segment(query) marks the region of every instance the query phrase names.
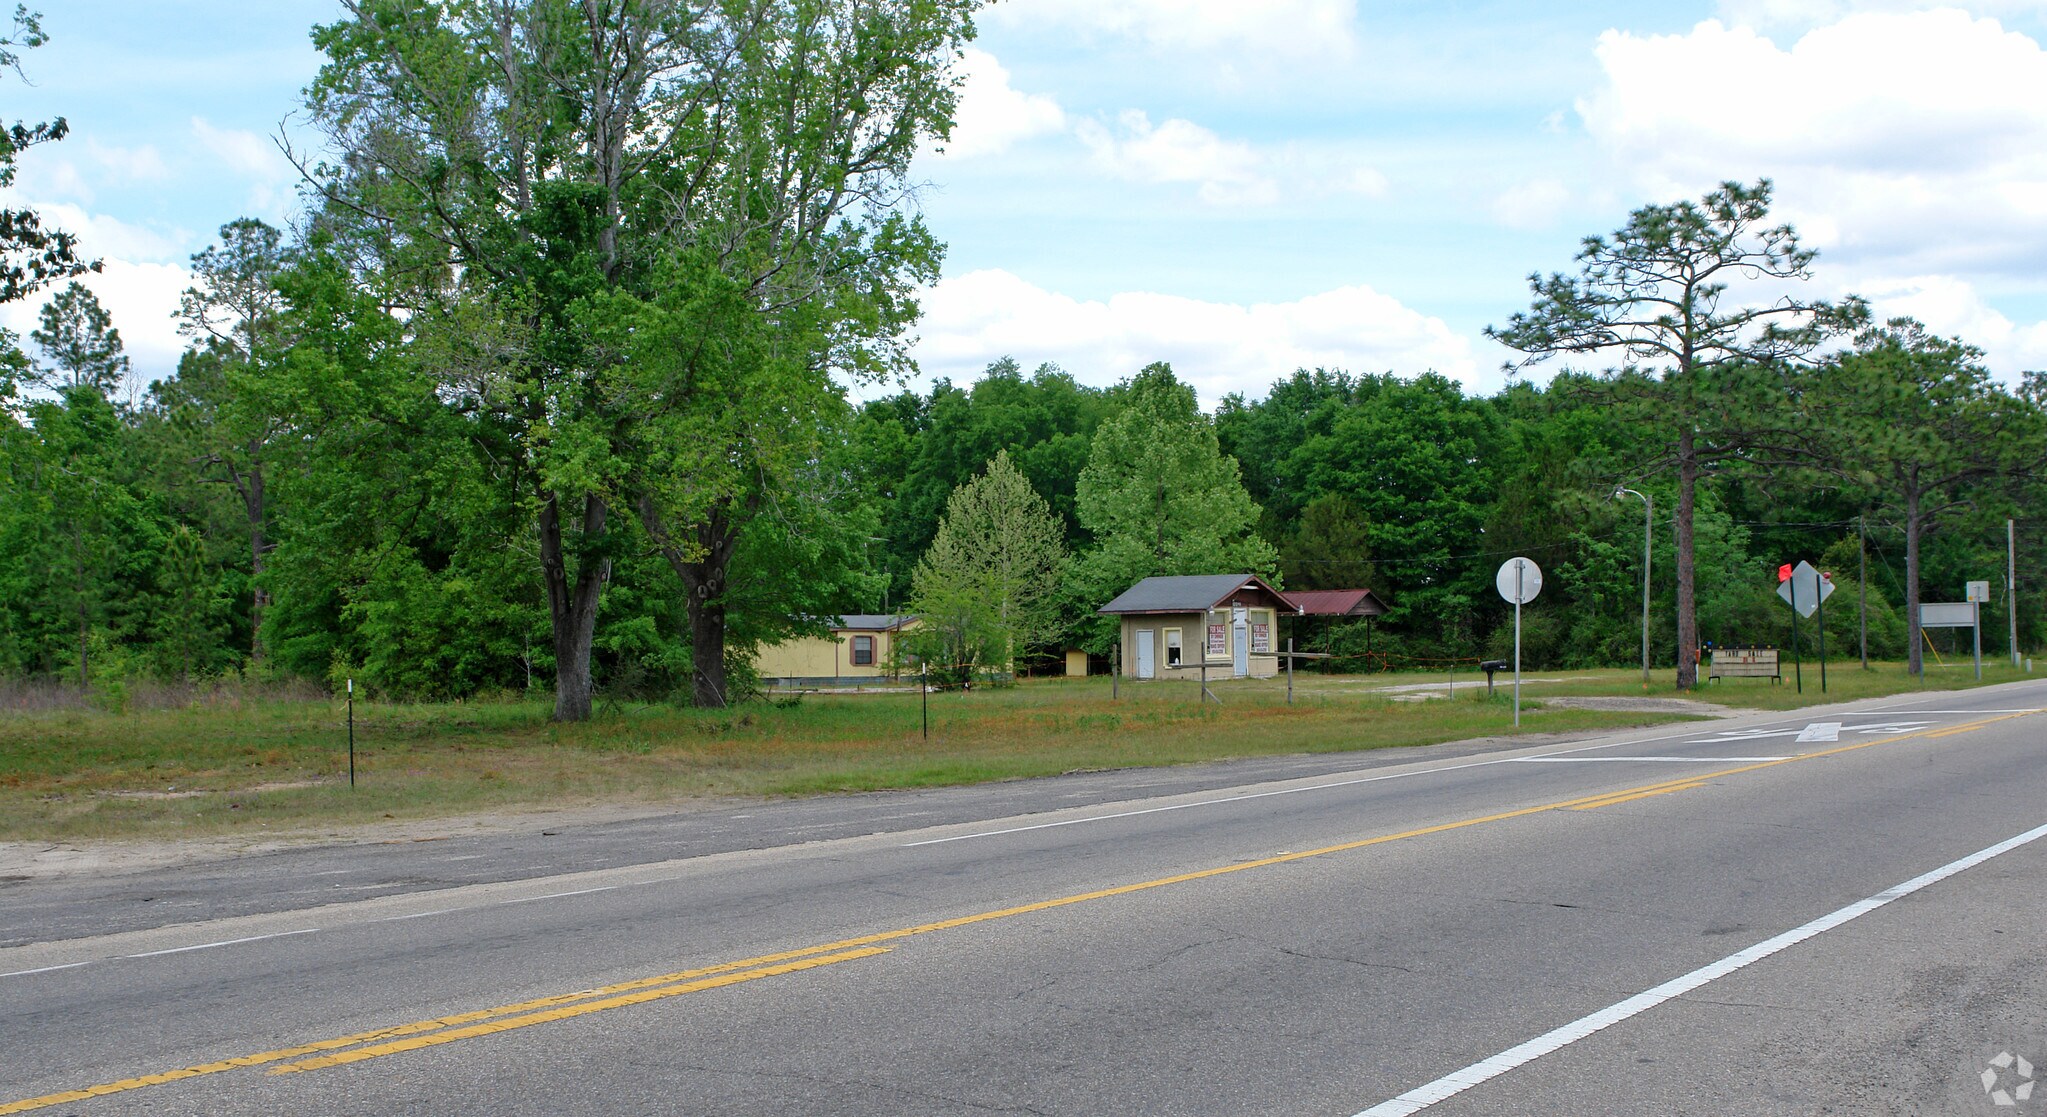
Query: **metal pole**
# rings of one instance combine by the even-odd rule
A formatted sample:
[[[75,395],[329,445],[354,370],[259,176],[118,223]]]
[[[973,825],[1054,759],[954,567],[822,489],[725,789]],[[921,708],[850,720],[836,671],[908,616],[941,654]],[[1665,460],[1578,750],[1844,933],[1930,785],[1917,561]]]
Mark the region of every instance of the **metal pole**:
[[[1632,489],[1622,488],[1616,490],[1615,498],[1624,493],[1636,495],[1645,502],[1645,528],[1643,574],[1642,645],[1642,672],[1644,690],[1649,686],[1650,664],[1651,563],[1652,559],[1653,527],[1653,501],[1648,495]]]
[[[352,788],[356,785],[355,738],[353,728],[353,681],[350,677],[347,681],[347,723],[349,774],[349,783]]]
[[[1293,701],[1293,687],[1294,641],[1292,637],[1287,640],[1287,659],[1286,663],[1287,685],[1287,704],[1291,705]]]
[[[1120,640],[1112,641],[1112,700],[1119,698],[1120,670]]]
[[[1972,602],[1973,618],[1972,632],[1973,636],[1974,674],[1976,680],[1980,681],[1982,677],[1981,648],[1981,627],[1980,622],[1981,602]]]
[[[1520,725],[1521,661],[1521,605],[1524,594],[1523,584],[1524,564],[1516,560],[1515,567],[1516,592],[1515,597],[1515,643],[1514,652],[1515,674],[1514,701],[1514,725],[1517,729]]]
[[[1823,573],[1816,581],[1818,598],[1817,609],[1821,690],[1824,695],[1827,691],[1826,648],[1824,617],[1824,608],[1826,579]]]
[[[1860,569],[1858,586],[1860,651],[1861,665],[1864,670],[1868,670],[1867,631],[1867,596],[1866,515],[1858,515],[1858,550]]]
[[[1200,690],[1198,697],[1199,703],[1206,703],[1209,693],[1206,683],[1206,673],[1208,653],[1206,636],[1204,632],[1203,654],[1201,658],[1199,682]]]
[[[920,660],[920,693],[922,710],[923,738],[928,742],[929,734],[929,711],[928,698],[929,694],[928,677],[928,662]]]
[[[1649,683],[1649,666],[1652,540],[1653,524],[1653,504],[1650,497],[1643,493],[1645,508],[1645,527],[1643,593],[1643,631],[1642,650],[1643,684],[1646,691]]]
[[[1791,621],[1795,671],[1795,677],[1798,693],[1802,694],[1802,657],[1800,652],[1798,619],[1799,615],[1796,604],[1796,587],[1798,579],[1795,573],[1789,582],[1790,588]]]
[[[2007,519],[2008,560],[2007,575],[2007,599],[2009,627],[2009,645],[2012,665],[2015,670],[2019,667],[2020,654],[2017,639],[2017,605],[2015,571],[2015,520]]]

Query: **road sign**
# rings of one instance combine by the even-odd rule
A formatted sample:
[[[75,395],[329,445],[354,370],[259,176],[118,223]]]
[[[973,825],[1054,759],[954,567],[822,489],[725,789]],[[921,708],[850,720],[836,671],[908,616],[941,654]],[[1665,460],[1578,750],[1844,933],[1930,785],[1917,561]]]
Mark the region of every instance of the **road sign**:
[[[1811,617],[1822,601],[1834,592],[1835,586],[1831,581],[1808,562],[1802,560],[1792,570],[1788,579],[1781,580],[1776,594],[1788,604],[1793,604],[1800,617]]]
[[[1933,603],[1923,602],[1920,607],[1922,628],[1950,628],[1973,627],[1976,622],[1976,614],[1972,603],[1964,602],[1952,603]]]
[[[1535,561],[1521,557],[1514,557],[1502,564],[1496,576],[1496,588],[1504,600],[1518,605],[1527,603],[1535,599],[1542,586],[1542,574]]]
[[[1986,603],[1990,601],[1989,581],[1970,581],[1966,583],[1966,592],[1965,601],[1973,603]]]

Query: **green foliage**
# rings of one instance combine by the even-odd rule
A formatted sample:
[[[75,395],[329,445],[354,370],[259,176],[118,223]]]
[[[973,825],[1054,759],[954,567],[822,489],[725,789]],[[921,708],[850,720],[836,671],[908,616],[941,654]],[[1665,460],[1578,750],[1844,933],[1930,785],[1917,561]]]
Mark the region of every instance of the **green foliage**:
[[[125,381],[131,367],[118,331],[112,326],[110,316],[90,290],[74,280],[41,308],[39,326],[30,336],[43,353],[49,367],[38,371],[37,381],[58,389],[89,388],[111,398]]]
[[[1087,465],[1076,483],[1077,513],[1096,545],[1077,562],[1073,581],[1079,604],[1091,611],[1142,578],[1161,575],[1249,572],[1277,578],[1279,559],[1276,549],[1254,530],[1260,511],[1243,487],[1236,460],[1221,453],[1213,423],[1198,411],[1193,390],[1176,379],[1167,364],[1149,365],[1129,382],[1124,408],[1097,428]],[[1105,652],[1113,638],[1114,622],[1099,618],[1087,625],[1087,648]]]
[[[903,644],[912,655],[944,672],[969,677],[981,666],[1013,674],[1019,661],[1048,647],[1066,628],[1060,584],[1067,562],[1061,526],[1045,501],[1003,451],[998,451],[983,474],[953,492],[934,540],[916,570],[909,610],[919,618],[919,626],[905,635]]]

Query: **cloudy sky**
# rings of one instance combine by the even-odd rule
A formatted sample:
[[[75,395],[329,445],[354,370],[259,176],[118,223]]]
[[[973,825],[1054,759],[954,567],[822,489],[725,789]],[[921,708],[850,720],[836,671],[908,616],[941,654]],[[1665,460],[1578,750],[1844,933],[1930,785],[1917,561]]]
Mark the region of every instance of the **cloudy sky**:
[[[1813,294],[1869,296],[1881,314],[1909,314],[1980,346],[2004,376],[2047,363],[2047,0],[1989,0],[1956,8],[1876,0],[1390,4],[1351,0],[1001,0],[982,13],[954,141],[919,161],[925,219],[949,245],[945,279],[927,295],[917,354],[926,375],[969,381],[994,358],[1057,363],[1087,383],[1112,384],[1151,360],[1169,359],[1210,405],[1228,391],[1258,397],[1275,378],[1304,365],[1412,375],[1432,368],[1487,394],[1503,384],[1502,357],[1481,331],[1526,305],[1528,272],[1568,268],[1579,237],[1616,228],[1634,206],[1696,196],[1725,178],[1776,180],[1779,210],[1821,254]],[[272,143],[318,64],[306,30],[334,13],[320,0],[272,0],[260,5],[68,0],[42,5],[52,43],[24,57],[27,80],[0,83],[0,117],[69,117],[72,137],[25,154],[10,204],[32,204],[106,262],[95,286],[147,378],[168,373],[182,344],[171,317],[189,258],[237,215],[287,220],[295,203],[295,177]],[[0,307],[0,321],[26,333],[34,306]]]

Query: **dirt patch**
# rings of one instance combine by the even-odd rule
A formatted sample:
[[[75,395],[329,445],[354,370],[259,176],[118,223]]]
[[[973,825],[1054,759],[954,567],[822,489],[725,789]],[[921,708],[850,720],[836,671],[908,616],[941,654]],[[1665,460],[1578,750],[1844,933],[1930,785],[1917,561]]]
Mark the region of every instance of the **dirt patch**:
[[[1687,714],[1704,717],[1727,718],[1758,712],[1753,710],[1731,707],[1709,702],[1678,698],[1558,696],[1539,699],[1544,707],[1555,709],[1579,709],[1607,711]]]
[[[414,843],[631,820],[725,805],[727,800],[683,800],[658,806],[591,804],[531,811],[488,812],[440,819],[326,826],[295,831],[269,831],[200,838],[68,843],[0,842],[0,886],[69,876],[118,874],[214,861],[298,847]]]

